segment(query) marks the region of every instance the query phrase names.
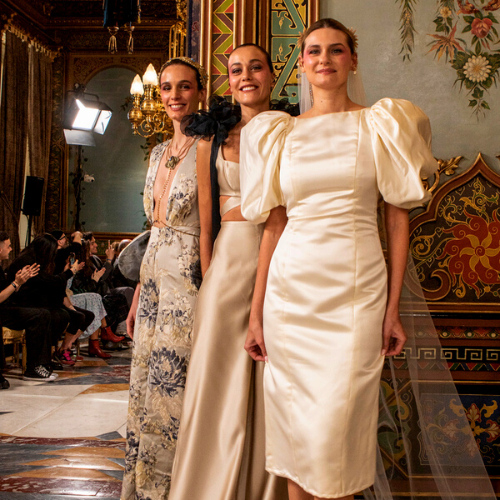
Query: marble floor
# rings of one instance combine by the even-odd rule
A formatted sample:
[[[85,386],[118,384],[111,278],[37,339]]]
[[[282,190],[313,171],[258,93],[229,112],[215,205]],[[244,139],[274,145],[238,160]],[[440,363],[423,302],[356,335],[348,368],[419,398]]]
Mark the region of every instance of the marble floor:
[[[0,391],[0,500],[86,500],[91,499],[110,500],[119,498],[124,465],[125,427],[128,403],[128,390],[131,350],[115,352],[110,360],[85,357],[86,349],[81,349],[84,359],[72,367],[57,372],[59,376],[55,381],[46,383],[22,381],[20,368],[10,368],[3,374],[10,382],[10,389]]]

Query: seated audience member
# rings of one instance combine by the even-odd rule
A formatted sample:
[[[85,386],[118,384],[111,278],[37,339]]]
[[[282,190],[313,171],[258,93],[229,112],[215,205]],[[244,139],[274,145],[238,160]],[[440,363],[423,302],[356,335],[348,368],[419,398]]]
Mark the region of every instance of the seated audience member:
[[[119,293],[115,293],[103,279],[107,268],[103,265],[99,270],[91,258],[90,247],[90,243],[84,239],[83,244],[86,257],[85,266],[82,270],[76,273],[71,286],[71,290],[76,296],[80,294],[99,294],[107,314],[107,326],[101,329],[101,340],[104,342],[118,343],[124,340],[124,337],[115,335],[113,331],[119,323],[125,320],[128,314],[129,307],[125,296]],[[111,357],[102,351],[99,345],[99,340],[95,334],[89,343],[89,355],[94,355],[103,358]]]
[[[115,263],[116,259],[120,254],[131,242],[131,240],[129,239],[123,239],[119,242],[113,242],[116,244],[115,257],[113,261],[113,266]]]
[[[69,314],[70,322],[66,329],[65,336],[61,345],[54,355],[55,360],[64,365],[73,366],[76,362],[71,355],[71,349],[75,341],[80,338],[83,333],[93,322],[95,318],[95,314],[90,310],[78,306],[73,304],[68,296],[66,296],[63,301],[63,305]],[[83,268],[77,260],[73,267],[74,272],[77,272]]]
[[[57,240],[49,234],[45,234],[36,237],[30,245],[24,249],[7,270],[9,280],[12,280],[16,272],[25,266],[36,263],[40,265],[40,273],[30,280],[13,298],[14,305],[22,307],[34,307],[47,309],[51,316],[52,338],[52,345],[57,346],[57,342],[71,321],[70,313],[63,303],[66,296],[66,288],[67,282],[77,269],[78,263],[73,269],[69,267],[59,274],[54,274],[57,245]]]
[[[67,263],[68,258],[71,258],[75,261],[83,262],[84,260],[82,245],[82,232],[76,231],[71,235],[71,239],[68,239],[64,232],[60,230],[56,230],[49,233],[57,240],[58,248],[56,255],[56,262],[54,272],[55,275],[62,273]]]
[[[104,263],[100,259],[97,254],[98,248],[95,238],[92,232],[87,232],[83,234],[83,240],[89,242],[89,250],[90,254],[89,258],[90,262],[94,265],[96,270],[100,271],[101,269],[105,269],[105,270],[100,281],[100,288],[104,290],[104,288],[106,293],[119,294],[123,295],[126,298],[129,309],[132,303],[134,292],[134,288],[127,286],[116,287],[110,282],[110,278],[113,268],[114,251],[112,248],[110,243],[108,241],[108,247],[105,252],[106,254],[106,259]]]
[[[73,278],[68,281],[67,297],[65,299],[65,306],[69,308],[71,317],[71,311],[75,311],[84,314],[85,319],[81,318],[77,331],[68,327],[66,332],[74,335],[66,337],[60,349],[59,356],[61,363],[71,365],[76,362],[71,355],[71,349],[72,345],[77,339],[81,340],[89,338],[89,345],[88,350],[90,356],[97,356],[107,360],[111,356],[101,350],[99,343],[99,334],[102,330],[102,335],[106,338],[110,337],[117,338],[108,328],[106,321],[106,311],[103,304],[103,299],[99,294],[90,292],[75,294],[71,289]],[[79,267],[78,272],[84,268],[85,261]]]
[[[120,243],[119,241],[115,241],[111,243],[111,249],[112,247],[114,254],[111,263],[113,266],[119,254],[119,247]]]
[[[106,359],[111,357],[111,355],[102,351],[99,344],[99,334],[105,338],[109,338],[108,331],[108,327],[106,319],[107,313],[103,303],[102,297],[96,293],[82,293],[80,294],[71,294],[70,299],[73,304],[93,312],[95,316],[94,320],[87,328],[79,338],[79,340],[83,340],[89,337],[89,355],[100,357]],[[108,348],[108,344],[111,343],[109,347],[113,350],[122,349],[129,346],[122,346],[120,342],[106,341],[106,348]],[[110,332],[113,336],[114,334]]]
[[[131,243],[131,240],[129,239],[122,239],[119,244],[118,247],[118,255],[116,256],[119,256],[122,251]]]
[[[0,265],[0,325],[16,330],[25,330],[27,351],[26,370],[22,378],[27,380],[50,381],[55,379],[56,375],[52,374],[51,361],[51,315],[47,309],[34,307],[21,307],[13,305],[12,296],[20,291],[27,281],[37,276],[40,267],[36,262],[24,266],[16,271],[12,280],[8,280]],[[0,261],[7,259],[12,248],[9,236],[6,232],[0,230]],[[5,389],[9,388],[9,383],[0,373],[0,388]]]
[[[115,258],[112,263],[113,265],[113,269],[109,280],[111,284],[114,288],[125,287],[129,287],[135,290],[137,283],[125,277],[122,273],[117,263],[117,259],[120,254],[132,241],[128,239],[123,239],[118,245],[118,249]]]

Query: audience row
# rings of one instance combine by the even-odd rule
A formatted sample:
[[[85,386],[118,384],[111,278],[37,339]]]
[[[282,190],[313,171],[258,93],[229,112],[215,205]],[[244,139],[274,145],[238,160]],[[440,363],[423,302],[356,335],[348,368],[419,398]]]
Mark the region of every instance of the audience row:
[[[78,339],[88,339],[88,355],[106,359],[112,356],[101,348],[99,335],[105,348],[113,350],[127,348],[128,344],[124,336],[116,335],[116,327],[126,319],[133,296],[135,284],[124,278],[116,265],[116,256],[128,244],[129,240],[108,244],[104,261],[97,256],[97,245],[94,235],[90,232],[85,233],[75,232],[68,238],[63,231],[53,231],[36,237],[13,261],[5,271],[0,264],[0,325],[14,330],[25,330],[27,352],[26,369],[22,377],[26,380],[53,381],[58,377],[54,371],[63,369],[63,365],[72,366],[77,361],[71,350]],[[11,249],[10,234],[0,230],[0,261],[8,259]],[[0,388],[4,389],[10,387],[8,382],[0,373]],[[0,362],[3,368],[6,362],[1,340]]]

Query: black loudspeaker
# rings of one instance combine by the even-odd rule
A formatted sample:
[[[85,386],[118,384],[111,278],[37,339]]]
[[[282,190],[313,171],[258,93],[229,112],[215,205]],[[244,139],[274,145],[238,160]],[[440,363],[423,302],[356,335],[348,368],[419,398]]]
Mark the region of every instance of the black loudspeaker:
[[[26,179],[25,191],[22,209],[23,215],[35,216],[39,216],[41,212],[41,207],[43,192],[44,178],[33,176],[27,176]]]

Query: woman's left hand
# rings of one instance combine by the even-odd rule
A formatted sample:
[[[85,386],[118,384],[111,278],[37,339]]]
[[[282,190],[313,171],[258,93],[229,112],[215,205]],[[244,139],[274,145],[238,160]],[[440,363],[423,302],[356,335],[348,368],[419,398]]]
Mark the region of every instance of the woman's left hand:
[[[392,313],[386,311],[383,323],[383,345],[381,355],[384,356],[392,356],[399,355],[402,351],[406,342],[407,338],[402,325],[398,312]]]

